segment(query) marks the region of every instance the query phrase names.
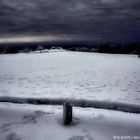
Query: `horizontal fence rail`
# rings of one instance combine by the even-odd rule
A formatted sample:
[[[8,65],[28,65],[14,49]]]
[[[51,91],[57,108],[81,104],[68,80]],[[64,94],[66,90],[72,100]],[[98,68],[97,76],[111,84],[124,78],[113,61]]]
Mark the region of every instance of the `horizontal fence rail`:
[[[90,107],[104,109],[114,110],[119,111],[133,113],[140,113],[140,105],[131,104],[118,102],[104,101],[88,100],[80,99],[76,99],[60,98],[31,98],[15,97],[0,97],[0,102],[16,103],[19,104],[26,104],[43,105],[65,105],[63,104],[67,103],[72,106],[79,107],[84,107],[82,108]]]

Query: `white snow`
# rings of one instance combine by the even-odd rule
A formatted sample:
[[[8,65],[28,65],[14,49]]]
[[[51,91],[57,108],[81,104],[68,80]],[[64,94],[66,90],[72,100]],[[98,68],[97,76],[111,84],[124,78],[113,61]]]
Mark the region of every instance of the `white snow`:
[[[134,104],[140,104],[140,59],[134,55],[126,55],[104,54],[92,53],[61,51],[55,51],[51,53],[28,54],[0,55],[0,96],[37,97],[52,97],[50,98],[58,97],[82,99],[114,101],[126,102]],[[140,139],[140,114],[133,114],[120,112],[89,108],[74,108],[74,122],[69,126],[63,126],[62,121],[62,106],[43,106],[21,105],[17,105],[5,103],[0,103],[0,140],[49,140],[100,140],[127,139],[133,139],[135,138]]]

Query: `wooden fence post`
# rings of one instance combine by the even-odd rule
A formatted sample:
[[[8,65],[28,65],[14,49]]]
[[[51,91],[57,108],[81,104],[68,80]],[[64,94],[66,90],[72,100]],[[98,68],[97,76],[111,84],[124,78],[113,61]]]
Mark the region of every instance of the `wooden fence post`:
[[[70,124],[72,121],[72,106],[68,103],[64,103],[63,106],[63,123],[66,125]]]

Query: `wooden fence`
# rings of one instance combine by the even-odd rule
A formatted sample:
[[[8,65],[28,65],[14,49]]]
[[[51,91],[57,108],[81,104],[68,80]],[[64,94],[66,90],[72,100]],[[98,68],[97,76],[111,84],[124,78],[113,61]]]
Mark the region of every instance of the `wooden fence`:
[[[0,97],[0,102],[16,103],[19,104],[26,104],[43,105],[63,105],[63,118],[64,124],[69,124],[72,120],[72,107],[84,107],[82,108],[90,107],[95,108],[106,109],[118,111],[133,113],[140,113],[140,105],[131,104],[118,102],[114,102],[91,100],[77,99],[59,98],[31,98],[13,97]]]

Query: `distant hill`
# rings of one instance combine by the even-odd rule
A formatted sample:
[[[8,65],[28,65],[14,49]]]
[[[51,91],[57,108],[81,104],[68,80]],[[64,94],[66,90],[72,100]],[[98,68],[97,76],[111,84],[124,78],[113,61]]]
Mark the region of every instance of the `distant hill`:
[[[11,54],[23,52],[21,53],[27,53],[33,51],[38,51],[46,49],[56,48],[60,48],[59,47],[70,51],[74,51],[91,52],[107,53],[120,54],[140,54],[140,43],[128,43],[124,44],[104,42],[105,43],[94,43],[88,42],[84,43],[78,42],[69,43],[57,42],[55,42],[50,43],[27,43],[17,44],[1,44],[0,47],[0,53],[3,54]]]

